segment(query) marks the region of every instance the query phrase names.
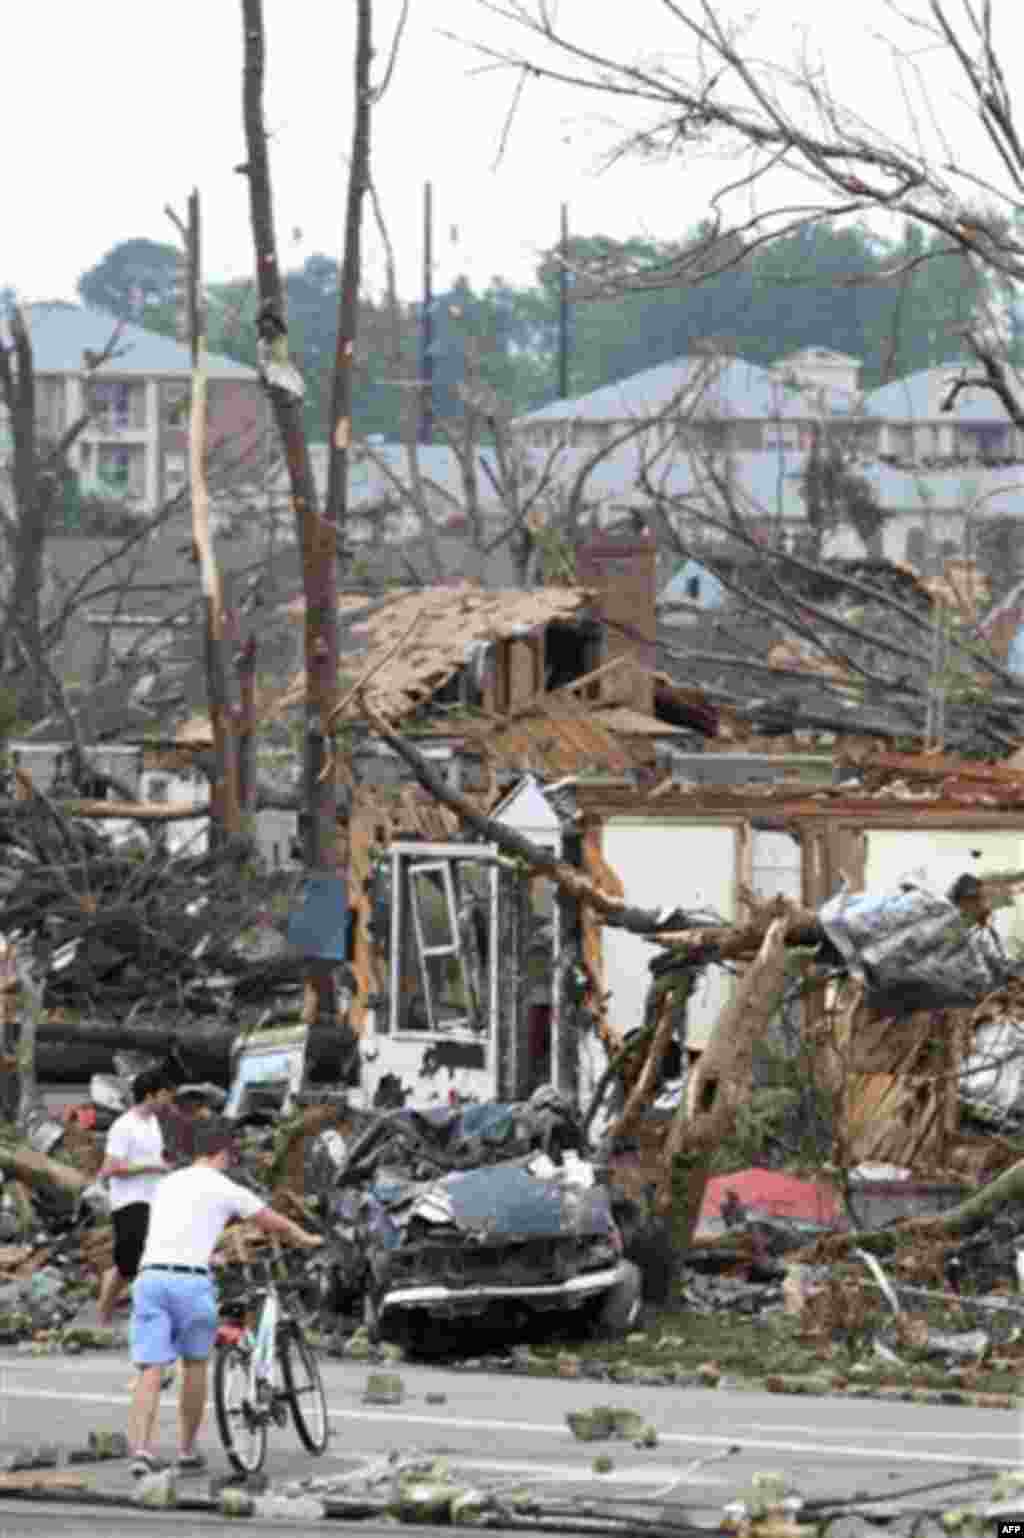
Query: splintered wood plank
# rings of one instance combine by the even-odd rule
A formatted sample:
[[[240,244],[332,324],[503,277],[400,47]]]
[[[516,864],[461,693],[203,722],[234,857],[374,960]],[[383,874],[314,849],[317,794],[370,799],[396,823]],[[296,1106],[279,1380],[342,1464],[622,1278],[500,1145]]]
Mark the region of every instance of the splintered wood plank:
[[[59,1490],[82,1491],[91,1489],[92,1482],[88,1477],[62,1469],[45,1469],[0,1473],[0,1492],[8,1493],[41,1490]]]

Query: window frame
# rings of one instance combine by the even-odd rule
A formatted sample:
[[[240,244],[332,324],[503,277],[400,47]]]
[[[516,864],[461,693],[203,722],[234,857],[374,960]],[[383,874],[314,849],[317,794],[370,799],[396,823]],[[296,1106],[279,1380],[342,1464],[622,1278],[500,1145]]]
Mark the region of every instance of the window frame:
[[[474,844],[436,844],[405,841],[391,844],[391,940],[389,966],[388,1036],[393,1040],[431,1043],[447,1041],[494,1045],[498,1014],[498,852],[495,846]],[[426,962],[437,957],[454,957],[458,960],[467,996],[473,985],[459,927],[453,868],[456,861],[484,866],[487,879],[488,950],[480,1009],[483,1028],[475,1028],[469,1013],[452,1026],[440,1027],[436,1021],[431,977]],[[417,910],[412,879],[415,873],[428,874],[441,872],[451,943],[441,946],[425,946],[421,914]],[[428,1022],[427,1029],[411,1028],[401,1020],[403,941],[406,930],[406,903],[410,910],[409,932],[415,949],[415,963],[423,989]]]

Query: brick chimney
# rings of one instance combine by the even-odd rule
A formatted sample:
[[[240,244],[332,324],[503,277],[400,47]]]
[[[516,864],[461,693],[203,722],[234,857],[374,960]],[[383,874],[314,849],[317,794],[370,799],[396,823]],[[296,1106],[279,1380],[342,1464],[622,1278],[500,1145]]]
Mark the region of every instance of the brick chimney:
[[[639,666],[634,669],[624,665],[607,676],[601,690],[601,703],[628,704],[643,714],[653,715],[654,691],[651,673],[656,665],[656,640],[657,545],[654,537],[647,533],[640,536],[601,536],[578,550],[576,564],[578,585],[596,590],[595,612],[605,625],[602,663],[626,654],[635,658]]]

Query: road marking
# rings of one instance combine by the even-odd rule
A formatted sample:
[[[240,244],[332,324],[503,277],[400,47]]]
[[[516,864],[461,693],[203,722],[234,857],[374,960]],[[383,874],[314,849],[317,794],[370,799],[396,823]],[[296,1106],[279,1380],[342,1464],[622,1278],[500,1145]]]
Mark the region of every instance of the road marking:
[[[882,1459],[903,1463],[933,1463],[945,1465],[962,1462],[1001,1469],[1019,1467],[1019,1459],[972,1457],[960,1460],[953,1452],[901,1452],[888,1446],[868,1447],[854,1443],[793,1442],[757,1437],[702,1435],[667,1432],[658,1430],[659,1445],[672,1443],[685,1446],[725,1448],[739,1445],[743,1451],[767,1451],[800,1454],[828,1454],[854,1459]],[[389,1412],[329,1410],[329,1418],[363,1422],[402,1423],[452,1429],[507,1431],[548,1435],[567,1432],[564,1425],[453,1417],[440,1418],[398,1411]],[[1018,1432],[998,1434],[988,1439],[1011,1441],[1019,1448],[1021,1438]],[[880,1430],[877,1435],[891,1437],[895,1434],[891,1430]],[[943,1433],[935,1433],[937,1441]],[[814,1428],[820,1436],[821,1428]]]
[[[776,1422],[766,1423],[737,1421],[736,1426],[754,1431],[811,1433],[818,1435],[822,1434],[822,1427],[818,1425],[811,1426]],[[958,1429],[955,1434],[957,1442],[980,1441],[1012,1441],[1024,1447],[1024,1435],[1019,1429],[1016,1433],[962,1432]],[[933,1438],[942,1434],[934,1431],[912,1431],[900,1426],[898,1432],[901,1439],[920,1438]],[[880,1428],[875,1435],[889,1436],[894,1434],[895,1429]]]
[[[561,1464],[540,1464],[530,1460],[493,1460],[481,1459],[469,1453],[464,1456],[456,1451],[444,1454],[447,1463],[460,1470],[529,1475],[534,1478],[543,1477],[566,1481],[664,1486],[666,1479],[666,1471],[663,1465],[656,1465],[616,1468],[607,1474],[595,1474],[589,1465],[567,1463]],[[708,1485],[735,1485],[735,1478],[699,1473],[687,1476],[687,1483],[698,1483]],[[354,1454],[339,1455],[338,1461],[351,1462]]]
[[[701,1448],[726,1448],[738,1445],[743,1452],[774,1452],[801,1455],[822,1455],[853,1459],[871,1459],[903,1464],[923,1463],[945,1465],[964,1463],[998,1469],[1019,1468],[1019,1458],[995,1458],[976,1454],[962,1459],[952,1452],[903,1451],[887,1446],[870,1447],[858,1443],[800,1442],[739,1435],[689,1434],[659,1431],[659,1443]],[[566,1434],[567,1428],[560,1424],[419,1415],[397,1410],[389,1412],[329,1409],[329,1419],[369,1423],[422,1425],[437,1429],[486,1430],[546,1435]],[[2,1392],[7,1399],[31,1399],[127,1405],[131,1396],[8,1387],[5,1383]],[[1013,1442],[1019,1449],[1022,1434],[1018,1431],[988,1434],[987,1440]],[[892,1437],[893,1430],[880,1429],[876,1435]],[[965,1440],[959,1432],[948,1434],[959,1442]],[[943,1433],[935,1433],[936,1440],[940,1440]]]

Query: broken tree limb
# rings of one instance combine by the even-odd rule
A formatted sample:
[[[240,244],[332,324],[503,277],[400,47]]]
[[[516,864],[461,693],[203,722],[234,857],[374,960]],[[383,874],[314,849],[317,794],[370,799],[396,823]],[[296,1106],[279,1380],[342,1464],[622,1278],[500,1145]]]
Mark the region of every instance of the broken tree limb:
[[[68,798],[51,801],[51,805],[70,818],[97,819],[131,819],[141,821],[165,822],[202,818],[208,815],[208,808],[204,805],[107,801]],[[36,815],[36,806],[33,800],[20,798],[0,800],[0,816],[26,818]]]
[[[857,1247],[882,1253],[888,1253],[920,1237],[948,1236],[952,1238],[971,1233],[996,1215],[1011,1209],[1024,1201],[1024,1159],[1019,1161],[953,1208],[942,1213],[907,1219],[880,1230],[831,1235],[815,1244],[815,1252],[826,1253],[829,1260],[842,1258]]]
[[[749,967],[715,1023],[708,1044],[697,1065],[689,1092],[680,1102],[665,1142],[665,1182],[658,1200],[663,1211],[670,1211],[674,1250],[679,1255],[691,1244],[708,1180],[713,1152],[734,1128],[737,1111],[750,1095],[754,1047],[783,1000],[786,984],[786,940],[789,918],[783,915],[772,921],[755,961]]]
[[[13,1146],[0,1144],[0,1168],[13,1174],[28,1185],[54,1187],[74,1198],[81,1194],[89,1184],[88,1178],[76,1169],[21,1144]]]
[[[757,955],[772,922],[784,914],[788,915],[787,945],[814,947],[824,940],[824,932],[813,910],[796,907],[783,898],[774,898],[769,903],[759,904],[747,922],[740,925],[708,927],[658,932],[647,937],[651,942],[679,952],[681,956],[698,958],[713,957],[725,960],[737,960]]]
[[[196,1080],[207,1079],[226,1084],[231,1072],[231,1054],[239,1035],[237,1023],[198,1019],[166,1024],[159,1021],[95,1020],[43,1020],[37,1025],[36,1052],[39,1077],[54,1083],[77,1083],[93,1072],[112,1072],[114,1052],[127,1050],[144,1052],[160,1058],[172,1049],[179,1051]],[[334,1029],[317,1025],[308,1029],[307,1052],[315,1078],[323,1072],[335,1077],[343,1044]]]
[[[424,755],[392,729],[362,696],[362,705],[368,724],[410,767],[423,788],[460,817],[466,825],[511,858],[521,861],[550,878],[563,893],[574,901],[588,904],[600,913],[606,924],[649,936],[665,923],[663,911],[642,909],[629,904],[622,898],[609,894],[574,868],[531,840],[480,811],[469,798],[449,786]]]
[[[621,1116],[610,1130],[610,1136],[613,1141],[627,1137],[652,1099],[656,1089],[658,1071],[672,1038],[675,1017],[674,1010],[674,1001],[671,993],[666,992],[659,1002],[656,1028],[648,1051],[639,1074],[630,1092]]]

